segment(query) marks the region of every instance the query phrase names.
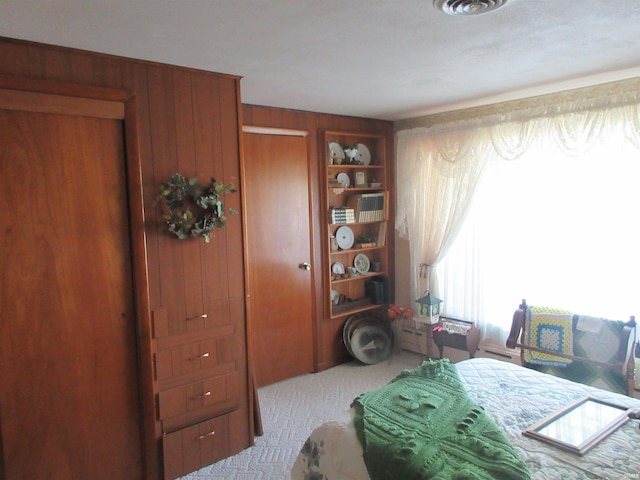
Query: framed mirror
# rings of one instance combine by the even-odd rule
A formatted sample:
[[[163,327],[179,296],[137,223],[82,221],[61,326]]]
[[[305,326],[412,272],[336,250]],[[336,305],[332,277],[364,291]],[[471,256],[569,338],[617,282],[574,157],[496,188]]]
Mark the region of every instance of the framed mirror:
[[[530,437],[547,442],[557,447],[580,455],[584,454],[622,425],[629,420],[627,407],[617,405],[589,397],[585,397],[570,405],[525,430],[523,434]]]

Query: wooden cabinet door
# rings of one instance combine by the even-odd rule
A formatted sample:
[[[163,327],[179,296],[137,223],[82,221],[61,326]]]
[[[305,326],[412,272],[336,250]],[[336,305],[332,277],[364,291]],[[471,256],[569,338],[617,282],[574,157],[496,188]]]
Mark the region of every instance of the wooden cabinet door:
[[[314,363],[312,316],[312,274],[303,264],[311,262],[311,249],[307,139],[303,136],[248,133],[244,132],[244,184],[248,271],[249,317],[251,348],[257,386],[262,386],[312,371]]]
[[[104,479],[140,479],[143,475],[134,309],[122,120],[24,111],[0,109],[0,308],[0,477],[7,479],[54,479],[81,478]]]

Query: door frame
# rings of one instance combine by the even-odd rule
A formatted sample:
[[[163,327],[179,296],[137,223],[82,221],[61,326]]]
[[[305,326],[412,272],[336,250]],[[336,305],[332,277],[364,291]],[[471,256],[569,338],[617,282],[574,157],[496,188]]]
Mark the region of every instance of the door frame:
[[[59,113],[69,112],[69,101],[91,108],[92,103],[100,109],[108,108],[106,117],[123,121],[126,178],[127,186],[131,261],[134,288],[133,295],[135,314],[137,366],[139,407],[141,414],[140,420],[142,465],[145,478],[156,478],[159,474],[159,453],[157,445],[153,375],[151,318],[143,194],[142,166],[140,157],[136,99],[135,93],[125,90],[76,84],[64,82],[0,74],[0,108],[7,108],[7,102],[17,99],[13,106],[20,107],[21,98],[28,100],[41,96],[42,101],[35,110],[40,112]],[[0,441],[0,474],[3,469],[3,459],[2,445]]]
[[[309,225],[310,250],[313,264],[311,279],[311,315],[312,347],[312,360],[313,372],[317,371],[318,359],[317,310],[317,296],[314,292],[316,288],[316,263],[314,258],[314,242],[315,236],[313,218],[313,191],[312,172],[314,167],[309,146],[307,141],[307,166],[309,174],[307,181],[308,196]],[[309,137],[310,131],[305,130],[258,126],[243,124],[242,128],[240,172],[242,185],[246,188],[246,175],[244,159],[244,134],[248,133],[285,136]],[[252,343],[252,321],[253,315],[250,304],[251,290],[247,268],[245,268],[245,305],[247,324],[247,342],[248,362],[251,384],[255,386]],[[243,238],[244,264],[248,264],[248,255],[247,222],[246,215],[243,219]],[[242,199],[242,208],[246,213],[246,199],[243,188]],[[259,412],[256,396],[255,401],[254,412]]]

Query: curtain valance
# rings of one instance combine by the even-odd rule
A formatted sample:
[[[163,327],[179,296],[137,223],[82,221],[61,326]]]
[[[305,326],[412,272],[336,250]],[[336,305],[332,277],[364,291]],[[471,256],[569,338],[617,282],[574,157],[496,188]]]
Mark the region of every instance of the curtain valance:
[[[417,267],[423,262],[434,267],[444,256],[463,225],[477,186],[485,170],[492,162],[516,160],[533,147],[562,152],[566,155],[578,156],[601,141],[632,145],[640,149],[640,77],[630,80],[495,105],[431,116],[397,123],[397,204],[396,227],[401,237],[409,240],[411,268],[411,293],[415,299],[424,293]],[[430,268],[430,278],[426,283],[438,295],[435,268]]]

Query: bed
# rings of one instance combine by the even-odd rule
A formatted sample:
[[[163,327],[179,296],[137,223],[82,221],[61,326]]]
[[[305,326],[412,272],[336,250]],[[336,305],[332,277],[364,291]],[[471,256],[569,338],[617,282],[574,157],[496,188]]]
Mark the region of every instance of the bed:
[[[564,479],[568,480],[589,479],[640,479],[640,431],[637,420],[630,419],[583,456],[564,451],[554,446],[522,434],[525,429],[583,397],[590,397],[634,409],[640,408],[640,400],[567,380],[494,359],[476,358],[459,362],[456,366],[462,384],[473,401],[477,402],[505,435],[521,460],[525,462],[533,479],[539,480]],[[337,418],[316,428],[307,440],[296,459],[291,471],[291,480],[300,480],[312,478],[365,480],[370,478],[363,457],[363,450],[357,436],[354,424],[354,409],[350,408]]]

